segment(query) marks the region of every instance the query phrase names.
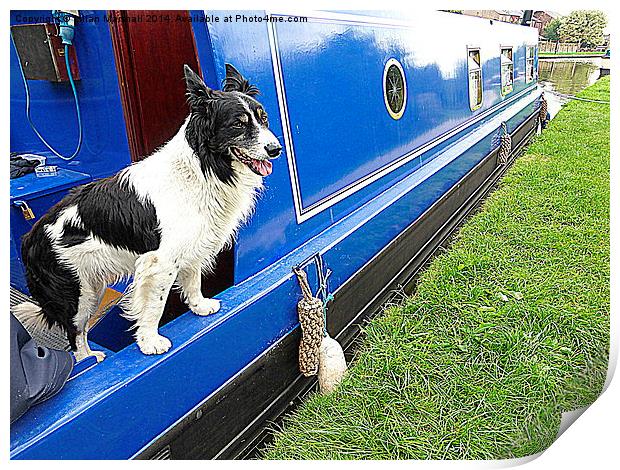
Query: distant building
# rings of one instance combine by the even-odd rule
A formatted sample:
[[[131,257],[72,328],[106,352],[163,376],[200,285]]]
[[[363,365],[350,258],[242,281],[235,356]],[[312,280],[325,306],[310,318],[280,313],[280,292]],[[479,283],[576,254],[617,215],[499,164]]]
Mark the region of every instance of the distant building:
[[[499,12],[495,10],[462,10],[462,14],[472,16],[489,19],[494,20],[499,20],[500,16]]]
[[[505,22],[514,23],[520,23],[523,14],[523,10],[462,10],[462,14],[466,15],[479,17],[494,20]]]
[[[518,24],[520,23],[523,15],[523,10],[498,10],[498,13],[500,13],[500,21]]]
[[[547,25],[554,19],[562,15],[558,13],[550,11],[534,11],[532,17],[531,26],[537,28],[540,36],[542,36],[542,34]]]
[[[510,23],[520,24],[523,17],[524,10],[462,10],[462,14],[466,15],[473,16]],[[544,11],[540,10],[533,12],[530,26],[537,28],[540,36],[550,21],[561,16],[559,13],[551,11]]]

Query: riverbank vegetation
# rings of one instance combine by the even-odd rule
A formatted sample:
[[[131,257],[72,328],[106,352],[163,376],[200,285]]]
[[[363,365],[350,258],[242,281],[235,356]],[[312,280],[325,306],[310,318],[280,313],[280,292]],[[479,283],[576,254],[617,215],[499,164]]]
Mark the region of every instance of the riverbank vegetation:
[[[579,57],[583,56],[590,57],[604,57],[604,52],[599,53],[595,52],[587,52],[581,51],[579,52],[564,52],[550,53],[540,52],[539,55],[540,58],[544,58],[563,57],[563,58],[570,57]]]
[[[607,369],[609,337],[609,105],[572,100],[515,163],[479,211],[460,230],[450,246],[432,262],[419,281],[415,293],[399,305],[390,307],[365,328],[365,336],[347,377],[335,393],[325,396],[314,394],[286,420],[263,457],[270,459],[495,459],[526,456],[546,449],[556,438],[562,412],[591,404],[602,391]],[[609,101],[608,76],[578,95],[584,98]]]

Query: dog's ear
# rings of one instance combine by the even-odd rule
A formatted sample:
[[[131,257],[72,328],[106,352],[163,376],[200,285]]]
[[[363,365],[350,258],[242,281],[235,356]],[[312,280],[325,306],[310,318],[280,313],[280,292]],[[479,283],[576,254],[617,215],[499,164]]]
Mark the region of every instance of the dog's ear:
[[[224,85],[223,90],[228,92],[233,91],[237,91],[252,96],[259,94],[258,88],[250,84],[249,81],[242,76],[235,67],[228,63],[225,64],[226,72],[226,77],[224,81]]]
[[[186,63],[184,66],[184,73],[187,89],[187,95],[190,106],[194,104],[201,99],[211,99],[212,97],[213,90],[206,85],[199,75],[194,72]]]

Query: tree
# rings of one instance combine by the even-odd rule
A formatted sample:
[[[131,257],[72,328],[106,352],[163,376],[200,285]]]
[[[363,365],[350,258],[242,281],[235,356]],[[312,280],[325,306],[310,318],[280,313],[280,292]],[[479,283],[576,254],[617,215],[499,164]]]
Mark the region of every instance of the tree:
[[[557,18],[550,21],[545,28],[542,35],[547,39],[551,41],[557,41],[560,39],[559,35],[558,30],[561,24],[561,20]]]
[[[576,10],[569,15],[562,18],[558,30],[559,38],[564,42],[578,42],[581,48],[588,49],[604,43],[603,31],[608,22],[606,16],[602,11],[596,10]]]

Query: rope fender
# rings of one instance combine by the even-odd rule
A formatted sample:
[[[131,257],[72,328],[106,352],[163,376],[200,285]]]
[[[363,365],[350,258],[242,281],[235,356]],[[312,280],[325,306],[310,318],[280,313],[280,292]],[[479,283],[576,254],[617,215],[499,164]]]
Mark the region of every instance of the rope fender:
[[[323,274],[323,267],[322,260],[318,254],[316,261],[320,286],[319,290],[324,298],[323,302],[312,294],[305,271],[298,267],[294,267],[293,271],[297,277],[303,296],[298,303],[297,308],[299,320],[302,332],[302,336],[299,347],[299,370],[306,377],[317,375],[320,392],[324,394],[332,392],[342,380],[347,369],[346,361],[343,350],[339,343],[328,335],[326,325],[327,303],[334,298],[328,293],[327,278],[332,271],[328,270],[327,274]]]
[[[539,111],[538,119],[541,125],[541,127],[543,130],[546,126],[549,120],[548,111],[548,104],[546,98],[545,100],[544,92],[543,94],[542,92],[540,100],[541,99]]]
[[[323,336],[324,327],[323,304],[321,300],[313,296],[309,285],[305,271],[297,267],[293,268],[302,291],[303,298],[298,302],[297,309],[302,332],[302,338],[299,347],[299,369],[302,374],[307,377],[317,375],[319,366],[319,351]]]
[[[512,148],[512,142],[511,135],[508,133],[506,124],[504,121],[502,124],[502,134],[500,138],[500,144],[498,154],[498,164],[503,165],[508,163],[511,154]]]

